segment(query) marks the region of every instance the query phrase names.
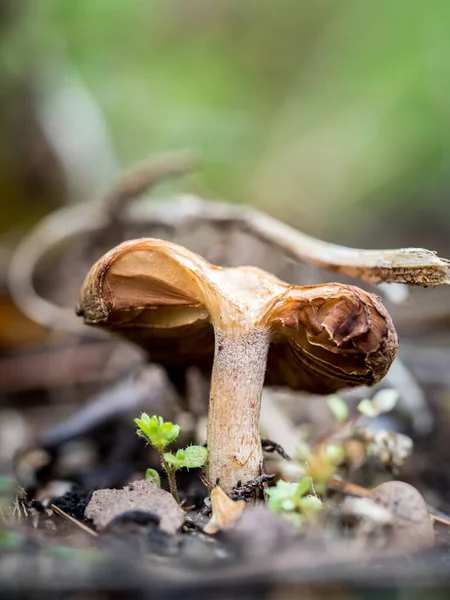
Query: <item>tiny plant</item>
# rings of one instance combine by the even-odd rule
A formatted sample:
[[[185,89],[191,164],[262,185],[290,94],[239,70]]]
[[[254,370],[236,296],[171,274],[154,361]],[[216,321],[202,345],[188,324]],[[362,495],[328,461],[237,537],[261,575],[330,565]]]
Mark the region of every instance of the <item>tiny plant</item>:
[[[382,389],[376,393],[372,399],[364,398],[357,406],[358,411],[363,415],[371,419],[377,418],[380,414],[389,412],[394,409],[399,397],[398,391],[394,389]]]
[[[175,500],[179,503],[179,499],[178,494],[175,475],[176,471],[182,468],[198,468],[203,466],[206,462],[208,453],[206,447],[193,445],[184,449],[180,449],[174,454],[170,452],[164,452],[168,445],[176,440],[180,432],[180,427],[170,422],[164,422],[163,417],[153,416],[151,417],[145,413],[142,413],[140,418],[134,419],[137,426],[137,434],[156,449],[160,455],[162,466],[166,473],[168,478],[170,490]],[[147,469],[144,479],[152,481],[160,487],[160,478],[158,472],[153,469]]]
[[[301,525],[305,517],[310,517],[315,514],[323,508],[322,501],[314,494],[308,493],[312,487],[312,481],[310,477],[304,477],[298,483],[288,482],[283,480],[279,480],[276,485],[266,490],[265,493],[269,496],[268,505],[269,509],[276,513],[281,513],[298,525]]]
[[[370,428],[373,420],[383,413],[387,413],[394,409],[399,395],[397,391],[392,389],[381,389],[371,399],[365,398],[357,406],[358,414],[350,417],[347,405],[341,397],[335,394],[328,396],[326,400],[328,407],[336,422],[335,426],[329,435],[322,438],[318,443],[311,445],[304,441],[298,445],[295,459],[284,464],[282,468],[284,476],[296,482],[278,481],[277,485],[266,490],[269,508],[275,512],[282,513],[291,520],[300,525],[309,516],[320,509],[322,505],[316,493],[322,495],[326,493],[329,480],[338,473],[340,468],[357,468],[370,456],[374,457],[385,467],[394,472],[401,467],[412,452],[412,441],[406,436],[399,433]],[[315,495],[307,494],[310,489]]]
[[[146,413],[142,413],[140,419],[135,419],[135,423],[138,425],[137,435],[143,438],[155,448],[160,453],[171,443],[176,440],[180,432],[180,427],[177,425],[170,422],[164,422],[163,418],[155,416],[150,417]]]
[[[338,423],[344,423],[347,421],[349,414],[348,407],[344,400],[337,394],[333,394],[328,396],[326,400],[328,408]]]
[[[308,476],[312,478],[316,490],[320,493],[324,493],[328,479],[334,475],[342,465],[354,467],[360,465],[368,455],[376,456],[384,466],[395,468],[400,467],[412,450],[412,444],[409,438],[398,433],[379,431],[370,429],[371,422],[380,415],[393,410],[398,399],[398,392],[393,389],[384,389],[377,392],[372,399],[364,398],[357,406],[358,416],[350,417],[347,405],[341,397],[335,394],[327,397],[327,405],[337,424],[336,428],[316,445],[312,446],[305,442],[298,446],[296,460],[285,465],[283,469],[284,474],[295,479]]]
[[[159,487],[161,487],[161,481],[159,473],[155,469],[149,468],[146,471],[145,476],[145,480],[150,481],[154,483]]]

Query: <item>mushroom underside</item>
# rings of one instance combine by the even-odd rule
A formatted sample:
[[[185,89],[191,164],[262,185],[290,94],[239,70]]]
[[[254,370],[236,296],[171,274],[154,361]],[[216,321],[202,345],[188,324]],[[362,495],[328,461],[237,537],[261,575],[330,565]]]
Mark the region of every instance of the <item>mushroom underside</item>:
[[[334,344],[333,351],[327,349],[333,342],[325,330],[311,341],[304,327],[300,326],[294,331],[273,331],[269,351],[265,379],[265,385],[283,387],[321,394],[330,393],[346,387],[374,384],[384,375],[384,371],[376,373],[373,367],[381,360],[387,360],[385,344],[380,344],[376,351],[368,354],[359,350],[351,340],[338,347]],[[202,309],[194,308],[192,317],[182,325],[168,326],[167,309],[134,309],[112,312],[104,326],[139,345],[148,353],[150,360],[165,366],[196,366],[206,373],[211,373],[214,354],[214,329],[208,316],[204,316]],[[165,312],[164,318],[155,316],[158,312]],[[159,319],[159,327],[152,326]],[[183,309],[185,320],[188,311]],[[194,318],[198,313],[201,318]]]

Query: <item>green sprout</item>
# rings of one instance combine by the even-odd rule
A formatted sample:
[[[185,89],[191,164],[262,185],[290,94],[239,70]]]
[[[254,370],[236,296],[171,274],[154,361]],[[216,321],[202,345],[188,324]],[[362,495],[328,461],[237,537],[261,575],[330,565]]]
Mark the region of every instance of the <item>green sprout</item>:
[[[277,485],[265,491],[269,497],[268,505],[271,510],[282,513],[298,524],[306,517],[320,509],[322,505],[316,493],[325,494],[329,480],[344,466],[354,468],[360,465],[369,456],[373,455],[384,465],[394,470],[400,468],[411,453],[413,443],[409,438],[398,433],[379,430],[372,432],[362,420],[370,422],[381,414],[394,410],[399,394],[395,389],[383,389],[375,393],[372,399],[365,398],[357,405],[359,415],[350,417],[346,402],[337,394],[331,395],[326,398],[327,405],[337,424],[328,436],[320,439],[318,443],[311,445],[304,441],[297,445],[295,459],[282,466],[283,474],[294,482],[279,481]],[[314,490],[314,495],[307,494],[309,489]]]
[[[177,425],[170,422],[164,422],[163,418],[155,416],[150,417],[146,413],[142,413],[140,419],[135,419],[135,422],[138,426],[137,435],[143,438],[160,452],[164,450],[166,446],[176,440],[180,432],[180,427]]]
[[[326,400],[329,409],[335,419],[340,423],[344,423],[347,421],[349,414],[348,407],[344,400],[340,396],[336,394],[332,394],[327,397]]]
[[[163,456],[164,460],[173,468],[179,469],[180,468],[199,468],[205,464],[207,457],[207,450],[205,447],[192,445],[184,449],[179,449],[175,455],[171,453],[165,453]]]
[[[279,480],[276,485],[266,490],[265,493],[269,496],[268,505],[269,509],[276,513],[280,513],[286,516],[297,525],[301,525],[305,517],[311,517],[323,508],[322,501],[315,495],[308,493],[312,487],[312,481],[310,477],[305,477],[296,483]]]
[[[177,439],[180,432],[180,427],[170,422],[164,422],[162,417],[154,416],[150,417],[146,413],[142,413],[140,418],[134,420],[138,427],[137,434],[156,449],[160,455],[162,466],[168,476],[169,487],[173,497],[179,504],[179,498],[177,488],[175,475],[176,471],[182,468],[199,468],[203,466],[207,459],[208,453],[206,447],[193,445],[184,449],[180,449],[174,454],[170,452],[163,452],[168,445]],[[151,481],[160,487],[161,484],[159,475],[157,471],[153,469],[146,469],[145,479]]]
[[[145,480],[150,481],[154,483],[159,487],[161,487],[161,481],[159,473],[154,469],[150,468],[149,467],[146,471],[145,476]]]
[[[394,409],[399,397],[398,391],[394,389],[383,389],[378,391],[371,400],[367,398],[361,400],[357,407],[358,411],[363,415],[369,418],[373,419],[379,416],[380,414],[389,412]]]

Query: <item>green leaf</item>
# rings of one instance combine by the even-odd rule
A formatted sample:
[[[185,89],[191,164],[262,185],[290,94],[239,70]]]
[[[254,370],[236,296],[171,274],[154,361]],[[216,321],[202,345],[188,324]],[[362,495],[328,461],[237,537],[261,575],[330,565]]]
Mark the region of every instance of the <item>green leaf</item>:
[[[329,409],[336,420],[341,423],[345,422],[348,418],[348,407],[344,400],[336,394],[328,396],[326,400]]]
[[[305,495],[311,486],[311,477],[305,477],[300,482],[295,483],[279,480],[276,485],[264,491],[269,497],[268,506],[273,512],[280,513],[284,513],[295,512],[310,516],[322,508],[322,503],[320,499],[313,495]]]
[[[328,461],[329,461],[336,466],[340,464],[344,461],[345,457],[345,450],[342,444],[335,443],[331,443],[326,446],[325,451],[325,455]]]
[[[174,441],[178,436],[180,431],[180,427],[170,422],[164,422],[163,418],[155,416],[150,417],[146,413],[142,413],[140,419],[135,419],[135,422],[138,427],[137,434],[153,446],[160,452],[162,452],[166,446]]]
[[[389,412],[394,409],[397,402],[399,398],[399,392],[394,389],[390,388],[388,389],[383,389],[377,392],[372,399],[372,402],[376,407],[378,411],[378,414],[385,413]]]
[[[297,485],[297,489],[295,493],[295,498],[298,499],[305,495],[309,490],[311,486],[311,478],[309,477],[304,477]]]
[[[207,448],[201,446],[194,445],[188,446],[185,450],[185,455],[184,462],[183,466],[187,468],[199,468],[203,466],[207,460],[208,454]]]
[[[179,454],[181,450],[178,450],[176,456],[172,453],[164,453],[163,456],[164,462],[172,468],[172,470],[177,470],[183,467],[183,461]]]
[[[278,480],[276,485],[269,488],[264,491],[270,497],[278,497],[276,496],[284,497],[288,497],[294,495],[298,488],[299,484],[294,482],[288,482],[281,479]]]
[[[362,414],[370,418],[375,418],[380,414],[390,412],[395,406],[399,397],[398,391],[394,389],[384,389],[377,392],[371,400],[367,399],[363,399],[359,404],[357,408]]]
[[[145,480],[150,481],[154,483],[159,487],[161,487],[161,482],[159,473],[154,469],[150,468],[148,468],[145,473]]]
[[[295,495],[299,487],[299,483],[287,482],[283,480],[279,480],[275,486],[269,488],[264,492],[269,496],[268,505],[269,509],[275,512],[283,512],[296,509],[296,499]]]
[[[294,511],[297,505],[294,499],[290,497],[279,500],[281,501],[280,502],[280,506],[282,510],[282,511],[287,512]]]
[[[299,507],[301,512],[309,516],[323,509],[323,504],[321,500],[316,496],[312,495],[308,495],[301,498],[299,502]]]
[[[379,413],[378,409],[370,399],[365,398],[358,404],[357,409],[360,413],[367,417],[372,419],[377,417]]]
[[[166,440],[168,444],[172,443],[178,436],[180,431],[180,427],[171,423],[172,422],[167,422],[161,424],[159,428],[159,434]]]
[[[175,455],[172,453],[165,453],[163,457],[166,462],[172,467],[176,469],[185,468],[198,468],[204,465],[207,459],[208,453],[206,448],[202,446],[189,446],[185,449],[179,449]]]

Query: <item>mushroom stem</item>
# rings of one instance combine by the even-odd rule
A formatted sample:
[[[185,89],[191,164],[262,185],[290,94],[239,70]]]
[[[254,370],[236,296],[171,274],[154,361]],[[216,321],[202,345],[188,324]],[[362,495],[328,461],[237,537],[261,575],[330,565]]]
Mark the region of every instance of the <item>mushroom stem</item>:
[[[208,479],[215,485],[220,478],[220,485],[224,491],[229,491],[240,482],[244,483],[260,475],[263,459],[259,429],[259,422],[262,392],[265,375],[268,350],[270,341],[270,330],[266,327],[257,327],[248,329],[232,328],[225,331],[215,327],[215,352],[211,383],[208,423]]]

